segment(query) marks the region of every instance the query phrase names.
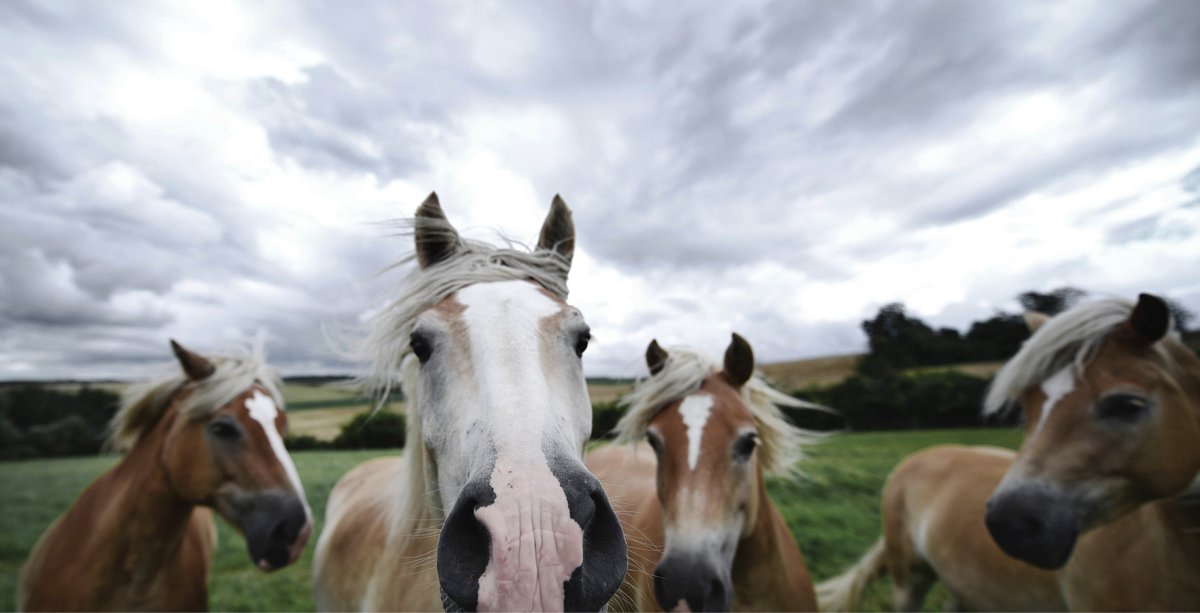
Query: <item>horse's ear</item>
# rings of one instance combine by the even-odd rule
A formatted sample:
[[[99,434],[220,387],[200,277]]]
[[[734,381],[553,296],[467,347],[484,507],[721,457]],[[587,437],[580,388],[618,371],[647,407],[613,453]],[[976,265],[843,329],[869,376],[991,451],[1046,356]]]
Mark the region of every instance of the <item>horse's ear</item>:
[[[737,333],[733,333],[730,344],[726,350],[724,358],[724,372],[730,383],[739,388],[749,381],[753,373],[755,365],[753,351],[749,343]]]
[[[416,210],[414,224],[414,240],[419,266],[424,269],[450,258],[457,252],[461,245],[461,240],[457,232],[450,223],[442,209],[438,197],[434,191],[427,198]]]
[[[555,195],[548,213],[540,232],[538,244],[539,249],[554,251],[563,257],[569,265],[573,256],[575,239],[575,230],[571,210],[559,195]]]
[[[170,343],[173,351],[179,361],[184,372],[188,378],[193,381],[200,381],[205,379],[212,375],[215,371],[215,366],[207,359],[200,355],[188,350],[172,339]]]
[[[1031,334],[1035,332],[1050,319],[1050,316],[1040,312],[1034,311],[1025,311],[1023,314],[1024,320]]]
[[[645,357],[648,368],[652,376],[658,374],[664,367],[669,353],[658,344],[656,339],[651,341],[646,350]]]
[[[1141,293],[1128,321],[1129,325],[1139,338],[1148,344],[1152,344],[1163,338],[1170,329],[1171,321],[1171,315],[1167,303],[1161,298],[1151,294]]]

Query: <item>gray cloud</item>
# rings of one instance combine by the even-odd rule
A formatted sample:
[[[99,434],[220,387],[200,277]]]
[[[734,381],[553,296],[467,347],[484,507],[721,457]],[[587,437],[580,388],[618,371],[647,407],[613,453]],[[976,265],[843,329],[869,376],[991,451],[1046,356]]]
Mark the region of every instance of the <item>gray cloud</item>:
[[[1200,140],[1200,5],[1181,2],[1032,5],[948,2],[849,4],[777,2],[732,5],[510,4],[500,9],[409,4],[241,6],[211,22],[152,4],[58,6],[18,2],[0,4],[0,82],[0,377],[136,375],[145,363],[163,360],[168,335],[201,347],[230,345],[265,331],[273,359],[291,373],[346,369],[326,343],[323,327],[354,324],[392,292],[395,276],[374,277],[408,247],[367,222],[407,214],[430,188],[441,192],[452,217],[495,226],[527,214],[516,198],[535,197],[539,207],[558,191],[572,204],[589,266],[571,280],[599,339],[586,364],[593,374],[635,374],[648,338],[722,348],[730,328],[745,333],[765,359],[857,351],[863,344],[857,323],[880,304],[902,299],[954,326],[1008,307],[1017,291],[1074,283],[1109,293],[1161,290],[1200,310],[1200,290],[1179,261],[1200,247],[1195,157]],[[1047,233],[1043,217],[1065,225],[1060,234]],[[1110,185],[1112,194],[1086,192],[1092,184]]]

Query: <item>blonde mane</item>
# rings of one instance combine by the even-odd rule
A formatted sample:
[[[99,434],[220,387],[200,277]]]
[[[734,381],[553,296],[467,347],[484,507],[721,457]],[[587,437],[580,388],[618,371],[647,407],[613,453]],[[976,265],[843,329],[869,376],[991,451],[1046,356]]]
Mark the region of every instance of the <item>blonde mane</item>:
[[[410,348],[410,338],[417,317],[457,291],[478,283],[518,280],[532,281],[564,301],[568,293],[566,281],[571,262],[555,251],[539,249],[533,251],[518,249],[519,243],[503,238],[507,247],[499,248],[484,243],[460,238],[447,222],[422,218],[420,231],[427,237],[453,238],[457,243],[454,256],[425,268],[415,267],[403,280],[396,297],[371,319],[366,330],[347,353],[350,359],[365,366],[366,372],[358,378],[358,385],[377,400],[377,408],[387,401],[397,386],[408,398],[405,473],[394,484],[398,504],[392,506],[395,539],[405,540],[432,521],[442,518],[442,511],[432,493],[436,483],[432,460],[422,440],[420,409],[416,400],[419,396],[418,364]],[[413,236],[414,220],[405,220],[403,236]],[[415,253],[400,260],[392,268],[414,263]]]
[[[671,403],[695,392],[709,375],[722,369],[720,364],[695,350],[684,347],[667,348],[667,359],[660,372],[636,383],[634,390],[622,401],[629,407],[614,429],[617,442],[634,443],[641,440],[651,420]],[[741,397],[753,416],[762,442],[760,461],[767,472],[778,475],[786,474],[794,470],[803,456],[803,447],[819,439],[821,435],[798,428],[789,423],[778,407],[782,406],[829,411],[825,407],[794,398],[773,388],[756,372],[740,391]]]
[[[268,391],[280,408],[284,408],[284,400],[280,391],[281,383],[278,373],[267,364],[260,344],[254,350],[232,355],[205,356],[215,367],[213,374],[198,382],[190,381],[179,369],[177,364],[172,367],[174,373],[153,381],[128,385],[122,393],[119,409],[110,423],[108,447],[121,452],[127,451],[147,432],[153,427],[180,392],[189,392],[179,405],[179,411],[186,419],[197,419],[209,415],[238,396],[253,385],[258,384]]]
[[[366,373],[358,378],[359,384],[382,404],[400,382],[404,359],[411,354],[410,339],[416,317],[452,294],[472,284],[513,280],[531,280],[564,301],[567,296],[566,278],[571,263],[555,251],[538,249],[534,251],[514,249],[518,244],[505,238],[508,247],[498,248],[480,242],[458,238],[448,223],[422,219],[422,232],[428,234],[438,229],[457,238],[458,248],[451,258],[424,269],[416,268],[405,277],[397,296],[369,321],[366,333],[348,353],[351,359],[366,366]],[[397,268],[413,262],[417,257],[413,253],[391,266]],[[405,223],[410,229],[414,222],[410,220]],[[411,229],[403,234],[412,235]]]
[[[1008,361],[996,375],[985,399],[984,414],[995,414],[1016,401],[1025,390],[1038,385],[1066,367],[1072,367],[1077,377],[1081,376],[1085,368],[1095,356],[1103,341],[1114,328],[1129,319],[1135,305],[1125,300],[1110,298],[1080,305],[1049,319],[1024,343],[1016,355]],[[1156,343],[1152,349],[1158,364],[1164,365],[1172,363],[1162,343]]]

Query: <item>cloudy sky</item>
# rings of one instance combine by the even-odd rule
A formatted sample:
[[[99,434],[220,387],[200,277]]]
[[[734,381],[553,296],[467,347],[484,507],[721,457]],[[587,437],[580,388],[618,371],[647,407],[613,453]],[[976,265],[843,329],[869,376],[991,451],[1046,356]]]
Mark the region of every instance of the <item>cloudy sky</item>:
[[[866,344],[857,324],[886,302],[901,301],[932,324],[961,326],[1001,309],[1015,312],[1017,292],[1071,285],[1121,297],[1154,290],[1200,312],[1200,3],[769,2],[153,3],[30,3],[0,2],[0,379],[141,376],[168,357],[169,336],[201,349],[228,347],[264,331],[272,360],[288,374],[348,371],[331,352],[323,330],[358,322],[393,292],[400,275],[379,273],[410,248],[377,222],[408,215],[434,189],[452,221],[478,239],[502,233],[531,243],[555,192],[573,206],[579,237],[570,300],[583,310],[597,337],[584,362],[591,375],[640,375],[642,349],[651,338],[721,351],[732,329],[748,337],[763,361],[860,351]]]

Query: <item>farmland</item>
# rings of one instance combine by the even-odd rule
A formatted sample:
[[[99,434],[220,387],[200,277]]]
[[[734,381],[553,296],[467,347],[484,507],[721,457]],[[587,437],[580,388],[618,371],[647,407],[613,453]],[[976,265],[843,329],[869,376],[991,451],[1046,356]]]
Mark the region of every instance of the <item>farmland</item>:
[[[1020,438],[1016,430],[978,429],[850,434],[835,436],[812,448],[803,466],[804,476],[794,480],[771,480],[768,488],[790,524],[816,578],[827,578],[854,561],[878,537],[879,519],[878,497],[885,476],[899,459],[918,449],[945,442],[1015,446]],[[0,490],[6,493],[0,501],[0,610],[13,608],[18,568],[40,534],[91,480],[117,461],[115,456],[0,462]],[[211,605],[214,610],[313,610],[310,583],[312,543],[296,565],[267,576],[252,568],[240,536],[219,520],[219,543],[210,584]],[[329,491],[339,476],[363,460],[390,452],[336,452],[314,451],[293,454],[320,528]],[[885,582],[880,582],[868,593],[867,610],[891,610]],[[945,593],[935,589],[926,610],[941,610]],[[309,411],[300,409],[293,418]]]

